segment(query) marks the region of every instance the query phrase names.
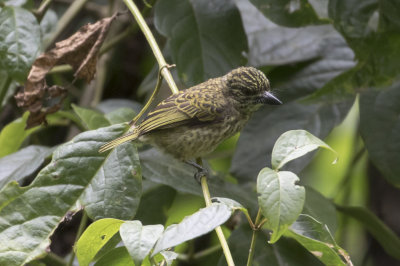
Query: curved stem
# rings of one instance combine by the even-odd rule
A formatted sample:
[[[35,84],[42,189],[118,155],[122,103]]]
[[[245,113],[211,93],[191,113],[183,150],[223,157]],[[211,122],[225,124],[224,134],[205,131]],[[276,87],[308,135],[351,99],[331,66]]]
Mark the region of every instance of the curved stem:
[[[132,0],[123,0],[123,1],[129,9],[135,18],[138,24],[145,36],[154,54],[159,65],[159,69],[160,69],[164,78],[167,82],[170,88],[173,93],[178,93],[179,91],[168,68],[163,67],[167,64],[159,48],[151,31],[147,25],[143,17],[138,9]]]

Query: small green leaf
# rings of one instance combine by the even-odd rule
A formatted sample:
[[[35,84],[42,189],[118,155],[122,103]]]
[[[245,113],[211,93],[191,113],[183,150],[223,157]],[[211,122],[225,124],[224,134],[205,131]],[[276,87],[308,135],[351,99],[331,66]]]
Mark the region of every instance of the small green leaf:
[[[320,260],[326,265],[352,265],[349,257],[347,253],[336,244],[327,226],[319,222],[309,215],[301,214],[299,218],[290,228],[287,232],[286,235],[293,238],[306,248],[310,252]],[[345,262],[341,259],[342,257],[346,260]],[[345,263],[349,261],[349,264]]]
[[[142,262],[149,253],[161,235],[165,228],[161,225],[151,225],[143,226],[140,221],[128,221],[121,225],[120,234],[123,241],[130,255],[133,259],[136,265],[141,265]]]
[[[72,107],[77,115],[78,115],[85,125],[89,130],[97,129],[101,127],[105,127],[110,125],[110,123],[104,116],[104,115],[99,112],[92,110],[80,107],[72,103]]]
[[[52,149],[42,146],[33,145],[22,149],[12,154],[6,156],[0,159],[0,189],[7,183],[12,180],[19,181],[23,180],[27,176],[33,174],[43,163],[46,157],[51,154]]]
[[[295,184],[299,179],[294,173],[286,171],[277,172],[269,168],[265,168],[260,171],[257,181],[258,202],[263,215],[267,220],[265,226],[273,231],[269,243],[275,243],[287,229],[298,217],[302,211],[305,199],[305,191],[304,187]]]
[[[171,266],[173,261],[177,258],[179,254],[175,252],[171,251],[162,251],[160,252],[161,254],[164,258],[167,264],[167,266]]]
[[[109,251],[97,261],[94,265],[97,266],[111,266],[109,265],[116,266],[135,266],[134,261],[133,263],[132,259],[127,250],[123,245],[122,247],[118,247]]]
[[[355,219],[362,224],[365,228],[380,244],[383,249],[391,256],[399,260],[400,260],[400,252],[399,254],[400,246],[400,238],[386,225],[380,220],[377,216],[367,209],[363,207],[341,206],[336,206],[337,209],[344,214],[349,216]]]
[[[26,111],[22,117],[15,120],[4,127],[0,133],[0,158],[9,154],[16,152],[27,137],[38,129],[40,127],[36,127],[26,130],[25,131],[26,123],[29,115]]]
[[[330,150],[337,155],[336,151],[335,151],[329,146],[321,140],[310,133],[304,130],[292,130],[284,133],[280,136],[276,142],[272,151],[271,163],[273,169],[278,170],[283,167],[286,163],[302,156],[320,147]],[[336,163],[337,159],[332,163]]]
[[[132,120],[135,117],[136,113],[134,110],[124,107],[126,108],[120,108],[116,110],[110,112],[106,114],[105,113],[105,117],[109,122],[110,124],[114,124],[128,122]]]
[[[39,25],[34,15],[25,9],[18,7],[5,7],[0,10],[0,68],[5,70],[15,79],[21,82],[24,82],[30,67],[34,60],[37,56],[41,48],[41,34]]]
[[[91,224],[85,231],[79,239],[75,247],[76,255],[79,262],[79,265],[84,266],[88,265],[100,250],[119,230],[121,225],[125,221],[110,218],[106,218],[97,221]]]
[[[201,209],[197,212],[191,215],[186,217],[178,224],[174,224],[166,228],[160,239],[157,242],[154,248],[152,257],[161,251],[166,249],[177,245],[189,240],[205,234],[211,231],[218,226],[222,224],[228,220],[232,213],[232,209],[224,204],[213,204],[205,208]]]

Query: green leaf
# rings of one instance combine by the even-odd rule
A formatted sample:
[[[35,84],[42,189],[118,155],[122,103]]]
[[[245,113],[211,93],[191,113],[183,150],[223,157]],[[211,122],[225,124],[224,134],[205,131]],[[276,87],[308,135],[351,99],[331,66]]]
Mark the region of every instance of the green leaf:
[[[171,266],[174,260],[177,259],[179,254],[175,252],[171,251],[162,251],[160,252],[161,254],[164,258],[167,264],[167,266]]]
[[[281,25],[289,27],[299,27],[308,25],[313,24],[319,24],[328,23],[328,20],[326,20],[319,18],[309,1],[305,0],[254,0],[250,0],[263,14],[274,22]]]
[[[306,196],[305,203],[303,209],[302,214],[306,214],[310,216],[324,224],[326,224],[332,234],[336,233],[337,225],[337,213],[334,205],[331,200],[327,199],[321,194],[317,191],[310,187],[305,186]]]
[[[94,265],[97,266],[111,266],[109,265],[116,266],[135,266],[135,265],[127,250],[123,245],[122,247],[118,247],[114,249],[113,249],[100,258]]]
[[[327,226],[321,223],[310,216],[302,214],[299,218],[290,228],[285,235],[292,237],[302,245],[326,265],[352,265],[349,257],[346,252],[337,245],[334,240]],[[341,259],[342,257],[346,260],[345,262]]]
[[[400,98],[400,81],[397,82],[381,91],[371,90],[361,95],[360,100],[360,131],[370,158],[374,164],[383,174],[386,179],[396,186],[400,187]]]
[[[126,150],[135,148],[131,145],[121,145],[110,153],[102,154],[97,153],[100,146],[119,136],[126,130],[126,126],[120,124],[105,128],[81,133],[70,141],[60,146],[54,151],[52,161],[44,168],[40,172],[34,181],[27,187],[21,188],[14,185],[12,190],[9,185],[0,192],[0,201],[12,194],[13,198],[0,203],[0,218],[0,243],[0,264],[9,265],[22,265],[44,254],[50,242],[50,237],[65,215],[70,211],[75,211],[78,201],[87,188],[91,184],[92,180],[109,172],[108,167],[112,167],[115,172],[122,171],[117,162],[111,163],[114,157],[111,153],[124,154],[132,154]],[[123,172],[131,173],[133,166],[126,168]]]
[[[185,84],[192,85],[200,83],[210,78],[223,75],[232,69],[245,63],[242,53],[247,51],[247,43],[241,20],[240,15],[233,1],[229,0],[215,0],[211,1],[207,0],[162,0],[156,2],[155,9],[155,25],[158,31],[169,38],[169,43],[171,50],[173,62],[176,63],[179,75]]]
[[[180,192],[202,196],[201,188],[194,178],[193,178],[196,171],[195,168],[175,159],[170,156],[160,152],[155,149],[151,149],[140,152],[140,158],[142,169],[143,177],[155,183],[168,185]],[[247,187],[243,187],[223,181],[219,176],[212,176],[209,180],[210,194],[233,199],[244,204],[249,209],[257,210],[256,194],[253,188]]]
[[[101,127],[105,127],[110,125],[110,123],[104,116],[104,115],[99,112],[92,110],[80,107],[72,103],[72,107],[75,112],[83,122],[87,128],[87,129],[91,130],[100,128]]]
[[[260,171],[257,181],[258,202],[263,215],[267,220],[265,226],[273,231],[270,238],[269,243],[275,243],[287,229],[298,217],[302,211],[305,199],[305,191],[304,187],[295,184],[299,179],[294,173],[286,171],[277,172],[269,168],[265,168]]]
[[[158,239],[159,239],[165,228],[161,225],[151,225],[143,226],[140,221],[128,221],[121,225],[120,234],[123,241],[130,255],[134,261],[136,265],[140,265],[147,255],[148,255]]]
[[[364,207],[342,206],[336,206],[337,209],[344,214],[355,219],[380,243],[381,247],[385,250],[387,254],[399,260],[400,260],[400,252],[399,254],[400,246],[400,240],[398,236],[374,214],[370,211]]]
[[[290,161],[300,157],[318,148],[319,147],[327,149],[331,151],[337,155],[336,151],[335,151],[329,146],[324,142],[305,130],[292,130],[282,134],[276,142],[272,151],[271,163],[274,170],[278,170]],[[332,163],[336,163],[337,157],[336,160]]]
[[[80,200],[86,211],[89,217],[95,220],[108,217],[122,219],[132,219],[136,213],[138,208],[142,192],[142,183],[140,163],[136,147],[128,143],[129,148],[125,149],[119,149],[115,152],[109,153],[107,160],[104,164],[102,171],[97,173],[85,190]]]
[[[259,230],[255,242],[253,265],[257,265],[280,266],[284,265],[297,266],[303,266],[307,265],[318,266],[323,265],[305,249],[293,239],[282,237],[279,241],[272,245],[266,244],[265,239],[266,235],[265,231]],[[248,252],[250,245],[253,231],[247,224],[243,224],[232,232],[228,240],[228,244],[232,254],[235,265],[246,265],[248,257]],[[227,265],[224,255],[222,255],[217,266],[223,266]]]
[[[49,41],[53,33],[56,29],[58,19],[57,15],[55,11],[51,9],[48,9],[44,15],[40,22],[40,26],[42,35],[43,43],[45,43]]]
[[[36,19],[33,14],[24,9],[17,7],[5,7],[0,10],[0,23],[1,27],[0,32],[0,69],[6,70],[13,78],[21,82],[25,81],[28,72],[31,65],[41,49],[41,37],[40,28]]]
[[[118,109],[113,111],[105,114],[105,118],[109,121],[110,124],[115,124],[119,123],[128,122],[132,120],[135,117],[136,113],[135,111],[129,108],[120,108]]]
[[[177,245],[189,240],[205,234],[211,231],[218,226],[222,224],[228,220],[232,213],[232,209],[227,206],[223,204],[213,204],[207,207],[206,207],[191,215],[184,218],[179,224],[175,224],[168,227],[166,229],[154,247],[153,256],[161,251],[166,249]]]
[[[119,230],[124,221],[110,218],[99,220],[91,224],[84,232],[77,242],[75,248],[76,255],[79,262],[79,265],[84,266],[88,265],[100,250]]]
[[[26,177],[34,173],[43,163],[46,157],[50,155],[52,151],[50,148],[42,146],[33,145],[22,149],[19,151],[4,157],[0,159],[0,189],[7,183],[12,180],[18,181],[22,181]]]
[[[318,68],[319,71],[314,70],[312,74],[321,76],[314,82],[320,82],[329,77],[322,76],[322,72],[326,75],[328,71],[335,72],[339,72],[355,65],[351,57],[354,57],[353,53],[346,43],[343,37],[330,25],[311,26],[298,28],[288,28],[277,25],[269,20],[255,7],[249,1],[237,1],[237,5],[240,11],[249,44],[249,64],[256,66],[265,66],[290,64],[313,59],[318,62],[325,57],[324,64],[319,64],[323,69]],[[289,75],[285,73],[286,79]],[[275,80],[273,86],[276,87]]]
[[[250,180],[256,180],[259,170],[265,167],[267,161],[271,160],[271,155],[274,144],[280,135],[289,130],[301,128],[310,132],[314,135],[324,139],[336,125],[341,122],[351,106],[348,101],[341,104],[324,104],[320,103],[311,105],[306,105],[293,102],[274,108],[273,107],[263,108],[254,114],[252,118],[241,133],[236,149],[231,167],[231,172],[242,182],[247,182]],[[310,162],[312,157],[306,156],[290,163],[290,170],[297,173],[301,171]]]
[[[36,127],[26,130],[25,131],[26,123],[29,115],[26,111],[22,117],[15,120],[4,127],[0,133],[0,158],[15,152],[17,151],[25,139],[31,134],[36,131],[40,127]]]

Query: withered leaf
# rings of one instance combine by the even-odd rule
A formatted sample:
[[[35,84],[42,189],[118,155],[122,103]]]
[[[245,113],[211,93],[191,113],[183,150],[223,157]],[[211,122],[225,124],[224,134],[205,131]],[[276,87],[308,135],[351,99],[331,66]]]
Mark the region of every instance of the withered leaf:
[[[18,105],[30,111],[30,115],[27,122],[27,129],[46,122],[45,118],[47,114],[53,113],[60,109],[62,101],[66,95],[66,89],[60,86],[55,85],[50,87],[46,84],[45,78],[47,73],[56,65],[67,64],[71,65],[75,71],[74,77],[84,79],[89,83],[93,78],[96,71],[96,66],[99,50],[104,41],[110,27],[118,14],[117,13],[112,16],[101,20],[93,24],[88,24],[82,27],[74,34],[67,39],[56,43],[54,48],[47,52],[42,54],[34,61],[25,84],[23,92],[19,92],[15,97]]]

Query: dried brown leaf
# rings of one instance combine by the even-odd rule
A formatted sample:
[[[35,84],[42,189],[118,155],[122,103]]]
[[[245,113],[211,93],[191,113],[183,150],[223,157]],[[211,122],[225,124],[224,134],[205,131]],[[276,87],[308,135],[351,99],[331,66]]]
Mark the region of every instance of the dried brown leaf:
[[[34,61],[25,84],[24,91],[19,93],[15,96],[18,106],[26,109],[30,111],[30,115],[28,119],[26,129],[46,122],[45,118],[47,114],[53,113],[60,109],[62,100],[66,95],[66,89],[56,85],[48,87],[45,80],[46,75],[55,65],[67,64],[71,65],[75,71],[74,76],[77,78],[85,79],[88,83],[92,80],[95,74],[98,54],[110,27],[117,15],[117,13],[111,17],[103,19],[93,24],[88,24],[80,28],[77,32],[67,39],[56,43],[54,48],[47,52],[42,54]]]

